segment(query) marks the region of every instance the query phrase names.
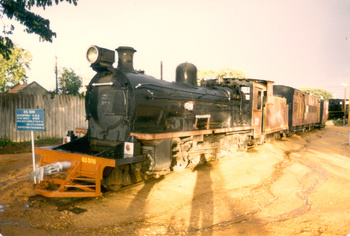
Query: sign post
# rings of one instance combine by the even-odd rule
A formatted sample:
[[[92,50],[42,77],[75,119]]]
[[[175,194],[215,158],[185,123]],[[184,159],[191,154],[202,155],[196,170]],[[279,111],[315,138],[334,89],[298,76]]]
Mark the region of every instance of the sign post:
[[[33,167],[33,171],[35,171],[36,167],[35,154],[34,135],[34,131],[45,131],[45,113],[44,109],[16,109],[16,126],[17,130],[27,131],[31,131],[31,139],[32,153]],[[34,176],[34,183],[36,183],[36,179]]]

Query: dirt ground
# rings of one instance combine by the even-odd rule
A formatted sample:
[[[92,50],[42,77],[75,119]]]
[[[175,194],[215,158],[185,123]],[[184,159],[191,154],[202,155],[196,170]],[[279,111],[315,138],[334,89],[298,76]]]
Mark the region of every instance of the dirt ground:
[[[245,153],[231,153],[217,161],[200,165],[194,169],[168,175],[161,179],[153,180],[119,192],[106,192],[103,197],[76,201],[67,205],[62,205],[68,199],[58,200],[37,197],[29,198],[34,192],[34,186],[30,180],[28,172],[31,168],[31,154],[0,155],[0,234],[5,235],[179,235],[348,235],[350,231],[350,162],[349,131],[348,127],[337,127],[330,124],[324,129],[297,135],[250,149]]]

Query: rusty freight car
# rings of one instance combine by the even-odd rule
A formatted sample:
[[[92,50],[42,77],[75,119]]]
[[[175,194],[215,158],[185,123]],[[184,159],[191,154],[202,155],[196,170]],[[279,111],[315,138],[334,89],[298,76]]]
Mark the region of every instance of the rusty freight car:
[[[315,127],[320,127],[325,125],[327,115],[328,111],[328,102],[325,102],[319,98],[313,96],[309,94],[288,86],[280,85],[274,85],[274,95],[277,96],[286,98],[289,106],[289,132],[294,132],[310,130]]]

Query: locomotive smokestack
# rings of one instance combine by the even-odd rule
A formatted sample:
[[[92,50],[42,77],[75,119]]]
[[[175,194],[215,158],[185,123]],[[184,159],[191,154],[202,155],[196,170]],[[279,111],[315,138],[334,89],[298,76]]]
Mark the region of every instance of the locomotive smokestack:
[[[133,72],[134,71],[133,64],[133,54],[137,51],[134,49],[135,48],[122,46],[123,47],[119,47],[115,50],[118,52],[118,69],[122,69]]]

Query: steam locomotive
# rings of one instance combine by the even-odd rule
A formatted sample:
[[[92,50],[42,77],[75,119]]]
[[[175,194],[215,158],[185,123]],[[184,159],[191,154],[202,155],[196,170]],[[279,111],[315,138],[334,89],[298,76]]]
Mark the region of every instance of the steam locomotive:
[[[331,119],[341,119],[345,118],[346,120],[348,117],[349,106],[349,102],[348,98],[346,101],[343,99],[330,99],[329,102],[329,114],[328,118]]]
[[[198,84],[196,67],[190,63],[182,63],[176,69],[176,82],[163,81],[135,70],[133,66],[133,57],[136,50],[131,47],[120,47],[116,49],[118,53],[118,66],[114,69],[115,55],[114,51],[91,45],[87,52],[87,58],[96,74],[87,87],[86,102],[86,114],[89,126],[85,136],[69,143],[51,148],[37,148],[35,152],[42,156],[39,165],[31,174],[38,181],[35,193],[50,197],[88,197],[101,196],[101,185],[112,190],[153,177],[164,175],[172,171],[178,171],[225,155],[224,151],[246,150],[248,145],[260,144],[269,139],[277,139],[292,132],[323,126],[326,120],[324,116],[327,112],[327,103],[289,87],[274,87],[273,82],[264,80],[227,78],[202,81]],[[299,112],[294,116],[296,110]]]

